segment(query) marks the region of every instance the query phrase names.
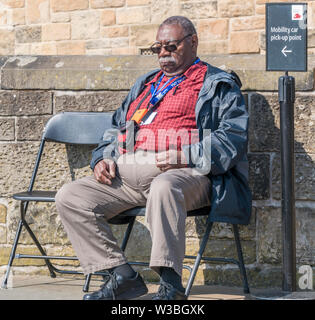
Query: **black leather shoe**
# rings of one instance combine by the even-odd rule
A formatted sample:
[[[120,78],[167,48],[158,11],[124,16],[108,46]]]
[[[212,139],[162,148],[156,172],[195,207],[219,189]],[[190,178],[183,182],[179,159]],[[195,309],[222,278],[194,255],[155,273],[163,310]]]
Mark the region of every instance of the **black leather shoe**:
[[[158,290],[157,294],[152,297],[152,300],[187,300],[187,296],[182,292],[177,289],[170,284],[165,282],[161,280],[160,286]]]
[[[138,272],[134,278],[125,278],[121,275],[114,272],[113,273],[109,273],[105,282],[101,287],[101,289],[97,291],[90,294],[85,294],[82,300],[124,300],[133,299],[146,294],[148,290],[142,278]]]

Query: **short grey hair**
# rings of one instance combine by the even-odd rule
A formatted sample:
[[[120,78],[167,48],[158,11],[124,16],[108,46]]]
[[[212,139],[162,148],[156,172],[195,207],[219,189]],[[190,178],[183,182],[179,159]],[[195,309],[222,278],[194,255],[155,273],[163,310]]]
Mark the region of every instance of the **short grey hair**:
[[[190,34],[197,34],[196,30],[192,22],[187,18],[183,16],[172,16],[161,22],[163,23],[159,26],[159,30],[162,26],[167,25],[173,25],[177,24],[181,26],[185,32],[185,33]]]

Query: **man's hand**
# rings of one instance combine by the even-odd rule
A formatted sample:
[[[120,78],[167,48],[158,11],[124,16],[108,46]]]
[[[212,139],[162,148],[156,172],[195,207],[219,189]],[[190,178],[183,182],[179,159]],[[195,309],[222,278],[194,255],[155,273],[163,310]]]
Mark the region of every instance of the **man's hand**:
[[[187,161],[183,152],[173,149],[171,149],[166,151],[160,152],[156,155],[156,165],[162,172],[166,171],[170,169],[187,167],[188,162]]]
[[[101,183],[111,185],[112,183],[111,179],[115,178],[116,163],[112,160],[108,159],[104,159],[104,160],[99,161],[96,165],[94,169],[94,175],[97,181]]]

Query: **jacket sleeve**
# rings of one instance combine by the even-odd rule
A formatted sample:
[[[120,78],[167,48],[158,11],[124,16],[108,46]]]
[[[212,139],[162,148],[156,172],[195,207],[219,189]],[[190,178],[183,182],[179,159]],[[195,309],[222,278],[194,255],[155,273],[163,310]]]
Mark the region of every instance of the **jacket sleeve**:
[[[190,166],[201,169],[203,174],[208,174],[210,171],[212,175],[218,175],[223,174],[236,165],[243,157],[247,151],[248,129],[248,114],[246,108],[244,99],[238,86],[225,82],[218,82],[215,95],[206,103],[209,103],[209,112],[212,119],[212,123],[217,123],[213,130],[204,130],[200,142],[196,144],[191,145],[183,150],[187,157],[189,151]]]
[[[121,124],[122,120],[123,106],[125,105],[127,98],[126,98],[123,103],[121,107],[119,108],[113,113],[111,127],[105,131],[102,139],[96,148],[92,152],[92,158],[90,164],[90,166],[93,171],[96,164],[103,159],[110,159],[117,160],[119,155],[118,146],[118,140],[119,128]]]

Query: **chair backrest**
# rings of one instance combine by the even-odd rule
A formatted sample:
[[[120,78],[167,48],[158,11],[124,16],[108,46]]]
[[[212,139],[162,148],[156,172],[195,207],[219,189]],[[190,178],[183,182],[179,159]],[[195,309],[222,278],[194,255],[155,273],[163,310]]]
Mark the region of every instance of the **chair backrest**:
[[[55,115],[46,123],[43,134],[43,138],[46,140],[64,143],[75,144],[85,144],[89,145],[98,144],[102,138],[105,130],[111,127],[112,112],[63,112]]]

